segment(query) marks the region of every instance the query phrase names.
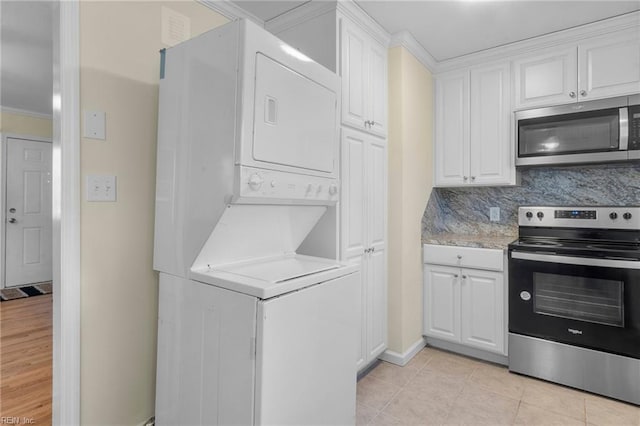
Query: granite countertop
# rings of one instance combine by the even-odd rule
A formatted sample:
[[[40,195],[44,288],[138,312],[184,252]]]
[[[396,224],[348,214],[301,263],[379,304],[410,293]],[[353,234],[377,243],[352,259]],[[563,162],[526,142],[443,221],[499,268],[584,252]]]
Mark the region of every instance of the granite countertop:
[[[492,235],[482,234],[476,235],[448,233],[439,233],[423,236],[422,240],[423,244],[430,244],[455,246],[474,247],[506,250],[508,244],[517,239],[517,235]]]

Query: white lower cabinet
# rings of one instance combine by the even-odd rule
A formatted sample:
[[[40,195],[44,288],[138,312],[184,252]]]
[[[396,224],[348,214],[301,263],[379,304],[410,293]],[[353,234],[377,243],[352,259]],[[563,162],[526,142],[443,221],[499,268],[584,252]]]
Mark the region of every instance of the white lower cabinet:
[[[502,250],[461,248],[448,246],[425,245],[424,258],[424,335],[500,354],[506,354],[505,340],[506,332],[505,314],[506,310],[505,300],[504,259]],[[487,270],[465,267],[470,265],[494,270]],[[445,264],[428,263],[439,262]]]

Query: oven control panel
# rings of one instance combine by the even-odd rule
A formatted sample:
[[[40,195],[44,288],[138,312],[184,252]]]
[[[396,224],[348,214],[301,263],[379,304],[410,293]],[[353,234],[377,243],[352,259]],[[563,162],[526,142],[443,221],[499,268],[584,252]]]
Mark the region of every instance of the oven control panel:
[[[540,207],[533,206],[529,207],[520,207],[518,211],[518,226],[581,228],[639,230],[640,230],[640,206],[619,206],[597,207],[564,207],[548,206]]]
[[[593,220],[597,219],[597,215],[596,210],[555,210],[554,215],[555,218],[566,219],[593,219]]]

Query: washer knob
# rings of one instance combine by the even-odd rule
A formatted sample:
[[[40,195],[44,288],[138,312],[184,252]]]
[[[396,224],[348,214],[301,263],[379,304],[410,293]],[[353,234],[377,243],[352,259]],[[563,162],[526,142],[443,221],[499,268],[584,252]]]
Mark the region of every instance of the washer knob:
[[[529,211],[527,212],[526,213],[526,217],[530,219],[531,218],[533,217],[533,213]]]
[[[538,212],[537,215],[538,218],[541,219],[544,217],[544,213],[542,212]]]
[[[614,220],[618,218],[618,216],[617,212],[611,212],[609,215],[610,219]]]
[[[260,188],[264,181],[262,177],[258,174],[255,174],[251,175],[248,181],[248,184],[251,189],[255,191],[256,190],[260,189]]]
[[[623,214],[623,218],[626,220],[630,220],[632,218],[632,214],[628,212],[627,212]]]
[[[329,194],[331,195],[335,195],[337,193],[338,189],[336,184],[330,184],[329,189]]]

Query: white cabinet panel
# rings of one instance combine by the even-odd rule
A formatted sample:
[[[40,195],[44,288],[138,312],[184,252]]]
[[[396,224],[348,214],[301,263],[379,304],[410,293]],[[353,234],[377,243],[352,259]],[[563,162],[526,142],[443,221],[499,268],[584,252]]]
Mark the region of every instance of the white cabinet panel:
[[[436,184],[440,186],[459,185],[465,183],[468,179],[465,169],[468,162],[469,120],[469,73],[465,71],[439,76],[436,81],[436,89],[435,118],[436,122],[435,149],[435,176]]]
[[[381,136],[387,136],[387,49],[367,34],[357,25],[345,18],[341,18],[341,68],[340,73],[342,77],[342,122],[357,129]]]
[[[431,265],[425,265],[424,272],[425,287],[424,288],[424,331],[425,335],[456,342],[460,342],[460,300],[459,269],[450,267]]]
[[[468,345],[501,353],[504,349],[504,278],[502,273],[466,269],[462,269],[462,281],[461,298],[462,313],[461,317],[462,323],[462,342]]]
[[[387,97],[387,51],[384,46],[374,42],[371,42],[368,49],[369,57],[369,108],[370,110],[369,115],[371,122],[369,128],[371,132],[381,136],[386,136],[387,132]]]
[[[581,100],[585,100],[608,97],[640,92],[640,38],[636,30],[616,37],[610,37],[584,42],[578,45],[579,90],[578,95]]]
[[[365,367],[386,349],[387,339],[387,292],[386,241],[387,189],[387,159],[386,144],[384,140],[360,131],[342,128],[342,162],[341,233],[341,258],[349,262],[357,262],[361,264],[362,278],[360,297],[362,303],[359,307],[361,320],[360,327],[361,332],[357,360],[359,370]]]
[[[564,48],[540,55],[527,57],[514,61],[515,109],[523,109],[537,106],[567,103],[577,99],[577,63],[575,47]]]
[[[341,71],[342,81],[342,122],[357,128],[364,128],[368,113],[366,106],[367,86],[367,74],[368,72],[366,58],[366,34],[356,26],[351,24],[346,23],[342,25],[341,39],[342,51],[342,67]]]
[[[515,165],[512,157],[511,128],[511,115],[510,64],[505,62],[438,75],[436,82],[435,115],[435,186],[488,185],[511,185],[515,183]]]
[[[386,278],[387,274],[386,261],[386,255],[385,251],[376,250],[368,255],[368,290],[369,296],[367,306],[369,310],[368,319],[369,335],[367,348],[369,352],[369,359],[374,359],[386,349],[387,339],[387,293]]]
[[[365,247],[365,231],[368,223],[364,220],[365,214],[366,184],[365,153],[367,145],[364,134],[343,130],[341,166],[342,186],[341,206],[342,238],[343,257],[350,257],[363,254]]]
[[[360,274],[357,292],[357,296],[356,315],[357,319],[356,342],[356,365],[357,369],[364,367],[368,358],[367,347],[367,337],[368,332],[366,329],[367,319],[368,293],[367,289],[368,271],[364,268],[363,261],[363,255],[360,254],[343,260],[350,264],[358,264],[360,267]]]
[[[471,84],[470,100],[471,104],[470,115],[470,177],[471,183],[480,184],[503,184],[511,182],[514,170],[512,157],[511,130],[511,116],[510,66],[508,62],[484,67],[475,68],[471,70],[470,80]]]

